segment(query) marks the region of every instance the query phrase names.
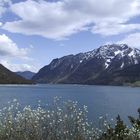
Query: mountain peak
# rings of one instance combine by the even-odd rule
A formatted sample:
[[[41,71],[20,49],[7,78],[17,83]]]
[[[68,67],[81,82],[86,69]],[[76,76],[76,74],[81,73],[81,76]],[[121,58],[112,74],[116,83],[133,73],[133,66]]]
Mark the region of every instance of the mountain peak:
[[[48,65],[41,69],[33,78],[35,81],[44,83],[89,83],[93,84],[97,83],[102,84],[106,84],[106,81],[111,79],[113,77],[110,77],[110,79],[107,79],[110,75],[114,73],[116,71],[122,70],[128,67],[136,64],[140,64],[140,50],[135,48],[130,47],[126,44],[112,44],[110,45],[105,45],[101,46],[98,48],[88,52],[82,53],[80,53],[76,55],[69,55],[61,58],[55,59]],[[100,81],[96,80],[100,78]],[[108,75],[108,77],[107,78],[106,75]],[[106,77],[106,78],[105,80],[104,77]]]
[[[108,44],[106,45],[100,46],[99,49],[107,49],[108,51],[108,49],[113,51],[120,50],[121,51],[126,50],[131,48],[132,50],[131,46],[130,48],[127,44]]]
[[[120,60],[121,58],[122,60],[123,61],[126,59],[126,56],[128,60],[129,58],[130,63],[135,64],[137,64],[139,62],[138,58],[140,58],[140,50],[135,48],[130,47],[126,44],[108,44],[110,45],[106,45],[100,46],[96,51],[95,49],[96,54],[95,55],[96,57],[100,57],[104,59],[105,60],[105,64],[106,68],[108,68],[110,64],[111,64],[113,60],[117,58],[118,59]],[[122,65],[120,66],[125,66],[122,61]]]

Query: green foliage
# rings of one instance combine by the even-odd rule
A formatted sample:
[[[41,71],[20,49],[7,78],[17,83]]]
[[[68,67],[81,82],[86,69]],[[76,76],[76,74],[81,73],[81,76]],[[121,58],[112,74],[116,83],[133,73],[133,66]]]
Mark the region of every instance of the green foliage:
[[[138,109],[139,116],[136,120],[134,117],[130,116],[128,117],[130,121],[131,125],[130,127],[126,126],[123,121],[118,114],[118,117],[117,115],[115,126],[113,127],[112,128],[110,124],[107,125],[109,126],[100,138],[100,140],[140,140],[140,109]]]
[[[122,121],[119,115],[118,115],[116,119],[116,122],[115,127],[111,127],[109,124],[110,127],[108,127],[106,132],[103,134],[102,139],[105,140],[124,140],[124,138],[126,138],[128,134],[129,130],[128,129],[124,123],[123,120]]]

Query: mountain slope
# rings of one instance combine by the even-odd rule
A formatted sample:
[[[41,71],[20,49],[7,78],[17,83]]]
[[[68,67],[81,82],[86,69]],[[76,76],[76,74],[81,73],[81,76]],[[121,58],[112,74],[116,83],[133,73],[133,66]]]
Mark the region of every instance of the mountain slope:
[[[32,82],[21,77],[22,76],[17,75],[13,72],[12,72],[6,68],[2,65],[0,63],[0,84],[31,84]]]
[[[59,81],[64,79],[68,76],[76,69],[77,69],[80,64],[80,60],[83,59],[83,54],[79,54],[77,55],[71,55],[63,57],[59,59],[55,59],[49,64],[51,65],[48,65],[42,68],[33,78],[33,80],[37,81],[38,82],[45,83],[43,82],[51,83],[55,83],[59,82]]]
[[[26,71],[22,72],[18,71],[20,72],[15,72],[16,74],[21,76],[22,77],[26,79],[31,80],[32,78],[36,73],[30,71]]]
[[[80,84],[100,84],[109,85],[107,84],[120,85],[124,82],[123,78],[125,76],[122,72],[122,70],[140,63],[140,50],[136,49],[137,48],[132,48],[125,44],[117,45],[119,44],[113,44],[111,45],[106,45],[99,47],[99,48],[89,52],[77,54],[78,55],[71,55],[63,57],[62,58],[53,60],[50,64],[42,68],[33,78],[36,82],[47,83],[61,83]]]

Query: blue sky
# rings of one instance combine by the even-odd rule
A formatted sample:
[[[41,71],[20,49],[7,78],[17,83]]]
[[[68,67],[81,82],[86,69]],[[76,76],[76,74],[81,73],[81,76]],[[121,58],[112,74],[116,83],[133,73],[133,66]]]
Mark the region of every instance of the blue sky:
[[[89,51],[95,49],[101,45],[113,43],[125,43],[130,46],[140,48],[140,0],[105,0],[107,1],[97,0],[54,0],[1,0],[0,3],[0,62],[5,66],[13,71],[23,71],[27,70],[34,71],[38,71],[41,67],[50,63],[52,59],[66,55]]]

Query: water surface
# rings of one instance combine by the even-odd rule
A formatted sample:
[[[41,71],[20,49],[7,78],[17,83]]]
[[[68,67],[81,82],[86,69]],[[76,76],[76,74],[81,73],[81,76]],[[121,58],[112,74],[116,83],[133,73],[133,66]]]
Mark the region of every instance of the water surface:
[[[90,86],[84,85],[86,86],[80,85],[20,85],[22,86],[16,85],[0,85],[0,108],[1,108],[7,104],[7,102],[13,100],[15,97],[20,102],[22,106],[27,105],[31,105],[32,107],[36,107],[39,99],[40,100],[41,100],[44,105],[49,103],[50,104],[55,96],[62,97],[63,100],[71,100],[78,101],[80,106],[85,105],[89,106],[88,107],[89,113],[88,115],[90,119],[95,121],[98,117],[104,115],[108,114],[109,118],[113,118],[117,116],[117,114],[120,114],[124,120],[127,120],[127,115],[137,116],[137,110],[140,106],[140,88],[123,87],[107,86]]]

